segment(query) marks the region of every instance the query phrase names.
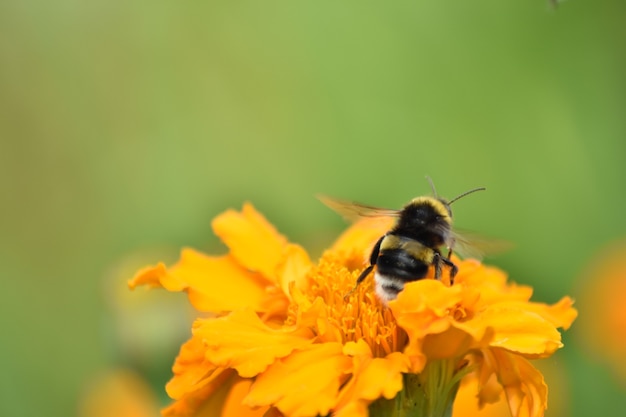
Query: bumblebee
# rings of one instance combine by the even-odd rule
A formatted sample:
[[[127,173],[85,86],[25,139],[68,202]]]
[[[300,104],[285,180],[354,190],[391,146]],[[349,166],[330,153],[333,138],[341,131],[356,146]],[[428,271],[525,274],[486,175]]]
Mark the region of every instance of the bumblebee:
[[[320,197],[323,203],[348,218],[363,217],[391,216],[397,218],[394,227],[379,239],[374,246],[369,259],[369,266],[359,275],[354,290],[376,267],[375,276],[376,293],[384,303],[395,299],[406,283],[422,279],[426,276],[431,265],[434,267],[435,278],[440,280],[443,266],[448,267],[451,285],[459,268],[450,259],[456,245],[466,246],[466,240],[453,230],[451,204],[463,197],[475,192],[485,190],[483,187],[472,189],[449,201],[437,196],[433,182],[428,177],[434,196],[422,196],[414,198],[400,210],[386,209],[333,199],[326,197]],[[447,256],[442,255],[441,248],[448,248]]]

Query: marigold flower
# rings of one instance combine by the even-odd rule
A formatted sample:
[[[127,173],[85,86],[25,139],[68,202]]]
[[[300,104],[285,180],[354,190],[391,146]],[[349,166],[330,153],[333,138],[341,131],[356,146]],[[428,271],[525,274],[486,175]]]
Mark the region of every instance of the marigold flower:
[[[153,417],[158,409],[158,402],[156,396],[151,390],[149,385],[137,374],[127,369],[110,369],[93,378],[87,385],[79,405],[77,413],[79,417],[108,417],[112,416],[127,417]]]
[[[626,239],[612,242],[604,247],[596,254],[583,273],[578,291],[581,305],[588,313],[577,327],[577,334],[581,343],[590,353],[590,357],[596,358],[609,365],[611,370],[619,379],[622,384],[626,384],[626,358],[624,354],[626,350],[626,306],[624,302],[626,298]]]
[[[449,416],[460,381],[469,374],[476,382],[476,401],[480,404],[495,402],[504,394],[513,416],[542,416],[547,406],[547,389],[542,376],[528,360],[547,357],[563,346],[558,328],[568,329],[577,314],[568,296],[553,305],[531,302],[532,288],[508,283],[504,272],[472,260],[455,260],[460,269],[451,287],[448,280],[425,279],[407,284],[396,300],[385,306],[375,297],[371,277],[350,293],[363,266],[366,252],[390,227],[389,219],[365,219],[353,224],[315,264],[301,247],[290,243],[248,203],[241,212],[229,210],[213,220],[214,231],[230,249],[227,255],[211,257],[190,249],[183,250],[179,263],[169,268],[162,264],[139,271],[129,284],[132,288],[144,284],[187,293],[191,302],[199,311],[214,313],[211,317],[198,318],[193,326],[191,339],[183,345],[173,368],[174,376],[165,388],[175,402],[162,413],[167,416],[278,416],[301,417],[333,414],[338,417],[393,416],[409,410],[420,416]]]

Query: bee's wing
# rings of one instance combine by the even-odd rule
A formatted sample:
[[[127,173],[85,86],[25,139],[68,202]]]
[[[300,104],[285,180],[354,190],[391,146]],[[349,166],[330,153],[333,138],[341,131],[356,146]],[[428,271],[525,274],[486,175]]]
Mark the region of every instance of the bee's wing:
[[[512,248],[512,243],[505,241],[482,236],[471,232],[455,229],[451,231],[449,240],[447,243],[449,248],[464,258],[472,258],[480,260],[486,255],[491,255],[504,252]]]
[[[337,199],[322,195],[318,195],[317,198],[323,203],[349,221],[354,221],[362,217],[398,217],[400,210],[381,208],[343,200]]]

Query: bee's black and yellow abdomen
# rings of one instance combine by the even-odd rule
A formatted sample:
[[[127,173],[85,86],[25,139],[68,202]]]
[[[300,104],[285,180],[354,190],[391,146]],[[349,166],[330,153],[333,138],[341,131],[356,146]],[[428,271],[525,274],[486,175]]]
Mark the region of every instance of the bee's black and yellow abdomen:
[[[376,265],[380,274],[400,279],[404,281],[413,281],[425,277],[428,271],[428,267],[432,264],[435,254],[434,250],[415,239],[392,233],[385,235],[381,242],[378,256],[376,260]]]
[[[401,249],[387,249],[380,252],[376,264],[378,272],[382,275],[392,278],[399,279],[406,282],[420,279],[425,277],[428,271],[429,265],[411,254],[405,250]]]
[[[382,300],[389,301],[396,298],[398,294],[404,287],[405,283],[425,278],[428,273],[430,265],[435,261],[436,251],[413,238],[390,232],[381,239],[374,252],[373,260],[376,266],[375,280],[377,293]]]

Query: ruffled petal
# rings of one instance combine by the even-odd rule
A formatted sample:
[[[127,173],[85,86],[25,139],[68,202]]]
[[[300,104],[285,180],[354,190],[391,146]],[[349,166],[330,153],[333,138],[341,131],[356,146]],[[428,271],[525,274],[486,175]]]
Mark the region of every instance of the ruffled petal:
[[[301,348],[313,342],[313,335],[310,330],[293,326],[274,329],[263,323],[252,310],[238,310],[224,317],[207,319],[200,319],[195,322],[193,332],[195,337],[201,338],[206,347],[206,358],[218,367],[235,368],[241,377],[252,377],[262,372],[277,359],[288,355],[297,349]]]
[[[167,417],[210,417],[219,415],[234,379],[235,375],[234,371],[229,369],[219,369],[214,372],[210,378],[205,380],[202,384],[198,384],[195,390],[189,390],[179,397],[174,403],[162,410],[162,416]]]
[[[396,300],[390,302],[389,307],[392,311],[397,321],[398,325],[404,329],[408,336],[409,342],[403,352],[411,359],[411,372],[420,373],[426,362],[426,355],[423,349],[424,338],[429,335],[442,333],[449,329],[452,322],[449,313],[462,299],[461,286],[447,287],[439,281],[428,279],[418,281],[407,284]]]
[[[409,361],[407,357],[399,352],[395,352],[384,358],[375,358],[367,363],[356,377],[357,381],[355,389],[355,396],[360,399],[364,399],[369,401],[373,401],[381,397],[389,399],[393,398],[403,388],[402,375],[403,372],[408,372],[409,366]]]
[[[391,227],[393,223],[393,219],[381,217],[382,218],[363,218],[351,225],[335,242],[329,251],[342,258],[348,268],[352,270],[362,268],[365,264],[376,241],[386,233]]]
[[[368,405],[375,400],[382,397],[389,399],[393,398],[403,387],[402,372],[408,372],[410,365],[409,358],[399,352],[394,352],[383,358],[374,358],[370,348],[361,338],[356,342],[349,342],[343,348],[345,354],[353,357],[353,375],[349,382],[343,387],[340,396],[334,415],[335,417],[367,416]]]
[[[419,314],[429,313],[436,317],[447,317],[451,309],[461,302],[463,289],[459,286],[455,286],[447,287],[440,281],[432,279],[425,279],[408,283],[400,293],[397,299],[389,302],[389,306],[397,319],[404,316],[409,315],[417,316]],[[410,326],[410,318],[406,325]]]
[[[501,348],[524,355],[531,355],[535,357],[543,357],[548,356],[562,346],[560,333],[550,322],[534,312],[505,303],[501,303],[486,309],[467,321],[455,325],[460,328],[475,336],[476,340],[475,347],[481,348],[479,337],[489,331],[493,332],[489,340],[483,340],[492,347]]]
[[[229,210],[216,217],[212,223],[215,234],[229,247],[230,253],[240,265],[252,271],[258,272],[275,284],[279,285],[276,268],[283,262],[285,248],[288,240],[282,235],[250,204],[245,203],[241,212]]]
[[[500,417],[510,415],[508,404],[502,395],[502,388],[493,377],[494,385],[494,391],[489,393],[492,399],[489,403],[483,404],[479,403],[478,394],[479,390],[477,378],[471,375],[467,375],[462,381],[453,405],[453,412],[452,417]]]
[[[244,404],[243,403],[243,399],[248,395],[252,381],[249,379],[245,379],[237,378],[237,381],[233,384],[227,397],[220,415],[220,417],[267,417],[268,407],[251,408]]]
[[[507,398],[512,417],[542,417],[547,407],[547,388],[542,374],[526,359],[521,356],[509,353],[501,349],[490,349],[485,355],[485,361],[487,365],[492,371],[496,373],[498,380],[503,388]]]
[[[134,289],[141,285],[147,285],[151,287],[161,287],[173,292],[185,290],[185,283],[177,279],[169,274],[167,268],[164,263],[161,262],[154,266],[145,267],[138,271],[132,279],[128,283],[129,289]]]
[[[284,256],[281,262],[277,266],[276,270],[278,283],[284,294],[290,297],[291,292],[289,288],[293,285],[297,288],[304,288],[305,284],[305,279],[306,273],[310,270],[313,265],[307,252],[301,246],[294,244],[287,244],[284,250]]]
[[[422,351],[429,360],[433,360],[449,358],[456,358],[464,356],[475,342],[473,335],[456,327],[450,327],[445,331],[440,333],[430,334],[425,337],[422,344]]]
[[[480,297],[476,301],[475,309],[480,309],[498,302],[508,301],[528,301],[532,295],[533,291],[531,287],[513,284],[507,282],[507,276],[505,272],[497,268],[485,265],[475,260],[470,259],[458,262],[459,272],[455,279],[455,285],[462,285],[471,292],[480,294]]]
[[[578,314],[577,310],[572,307],[574,302],[571,298],[566,296],[553,305],[532,302],[526,303],[510,303],[510,306],[515,307],[536,313],[549,322],[554,326],[558,328],[568,329],[576,318]]]
[[[312,345],[304,349],[294,352],[286,358],[278,360],[264,372],[258,376],[244,402],[250,406],[260,406],[273,404],[283,413],[291,417],[307,417],[319,415],[326,415],[336,404],[340,385],[347,377],[347,373],[351,366],[351,359],[343,354],[341,343],[325,343]]]
[[[162,415],[180,417],[195,416],[215,416],[219,414],[225,402],[231,386],[234,382],[235,370],[216,367],[205,358],[206,348],[200,337],[194,336],[182,346],[173,368],[174,377],[166,385],[167,394],[176,401],[162,411]]]
[[[192,338],[183,344],[172,368],[174,376],[166,385],[166,391],[171,398],[178,399],[189,393],[192,393],[208,385],[214,384],[215,380],[221,380],[218,374],[223,373],[224,369],[218,367],[206,360],[205,355],[206,348],[200,338],[196,336],[192,336]]]
[[[228,255],[219,257],[211,257],[191,249],[184,249],[178,262],[170,268],[161,263],[156,266],[139,271],[129,284],[133,288],[138,285],[145,284],[153,286],[161,286],[170,291],[186,291],[193,306],[200,311],[213,312],[231,311],[242,308],[248,307],[260,312],[267,312],[276,310],[287,303],[287,299],[276,291],[272,291],[272,283],[267,280],[257,273],[250,272],[238,264],[234,258]]]
[[[365,401],[350,401],[350,402],[338,409],[333,415],[333,417],[367,417],[370,415],[369,410],[369,402]]]

